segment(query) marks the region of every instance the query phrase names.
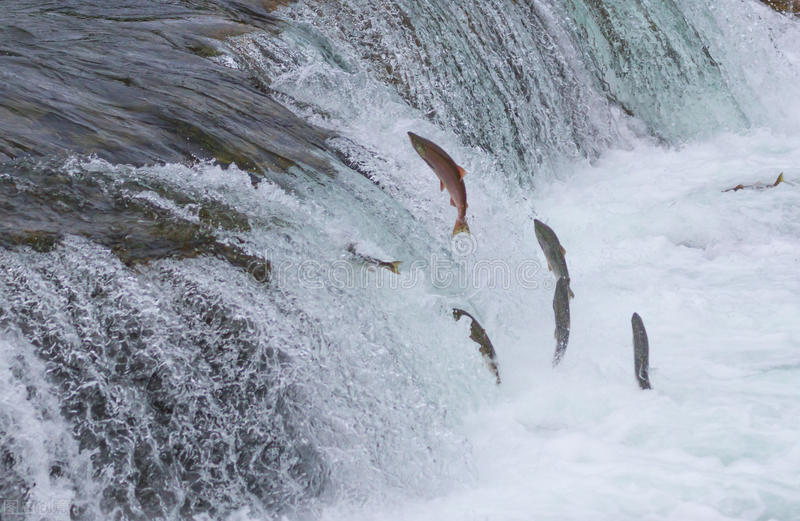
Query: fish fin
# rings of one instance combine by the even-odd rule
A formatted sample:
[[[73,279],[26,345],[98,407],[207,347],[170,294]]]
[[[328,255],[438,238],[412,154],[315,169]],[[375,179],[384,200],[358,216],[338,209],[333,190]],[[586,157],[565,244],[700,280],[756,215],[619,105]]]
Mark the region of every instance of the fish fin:
[[[552,268],[550,263],[548,260],[547,264],[548,266],[548,270],[551,271],[552,271]]]
[[[470,235],[470,231],[468,226],[466,222],[461,222],[457,220],[453,231],[453,236],[463,232]]]
[[[444,181],[440,180],[440,191],[444,191],[445,187]]]
[[[560,245],[560,249],[563,256],[564,255],[566,254],[566,251],[564,247]]]
[[[575,296],[573,291],[572,291],[570,287],[568,290],[570,300],[571,299],[575,297]]]
[[[451,206],[456,207],[456,205],[454,201],[451,196],[450,201]]]
[[[465,170],[460,166],[457,166],[457,169],[459,173],[460,177],[460,179],[463,179],[466,174]]]
[[[776,186],[782,182],[784,182],[784,176],[782,172],[781,172],[776,180],[773,185],[774,186]]]

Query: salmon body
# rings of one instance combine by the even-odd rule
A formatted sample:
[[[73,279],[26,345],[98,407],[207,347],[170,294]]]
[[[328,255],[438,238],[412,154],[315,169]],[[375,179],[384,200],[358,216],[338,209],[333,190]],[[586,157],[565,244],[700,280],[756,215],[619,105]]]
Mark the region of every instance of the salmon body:
[[[750,185],[739,184],[735,186],[725,190],[722,192],[736,191],[745,189],[762,190],[775,187],[784,181],[784,176],[782,171],[777,178],[773,183],[769,184],[764,184],[760,182]]]
[[[565,251],[554,231],[540,220],[536,219],[534,221],[537,240],[545,255],[548,264],[548,268],[552,271],[558,279],[566,279],[567,283],[567,287],[570,298],[574,297],[574,294],[569,286],[570,280],[569,274],[565,258]]]
[[[395,274],[399,274],[399,266],[402,261],[385,261],[366,255],[359,253],[356,249],[355,244],[350,243],[347,248],[347,251],[366,264],[386,269]]]
[[[641,389],[651,389],[651,385],[649,379],[649,344],[647,334],[641,317],[636,312],[632,316],[633,341],[634,347],[634,364],[637,381]]]
[[[447,189],[451,199],[451,204],[456,207],[458,212],[455,226],[453,231],[453,235],[463,232],[470,233],[466,222],[467,198],[465,185],[463,181],[464,171],[444,150],[434,143],[411,132],[407,132],[414,148],[417,152],[434,172],[440,180],[440,186],[441,190]]]
[[[553,360],[553,366],[556,366],[562,359],[566,350],[569,338],[570,326],[569,292],[568,279],[559,277],[554,294],[553,305],[556,326],[554,334],[556,341],[556,347]]]
[[[470,313],[458,308],[453,308],[453,315],[455,320],[459,321],[463,315],[472,320],[470,338],[480,346],[479,351],[484,357],[492,374],[495,376],[497,385],[501,383],[496,352],[485,330],[475,318]]]

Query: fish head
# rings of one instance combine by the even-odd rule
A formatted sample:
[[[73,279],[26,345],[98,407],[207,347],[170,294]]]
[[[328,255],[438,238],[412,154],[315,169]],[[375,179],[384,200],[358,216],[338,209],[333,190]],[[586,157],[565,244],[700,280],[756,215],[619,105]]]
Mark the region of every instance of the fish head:
[[[534,220],[535,228],[535,233],[537,240],[543,248],[550,247],[551,239],[550,234],[547,233],[551,229],[541,221],[537,219]]]
[[[412,145],[417,152],[423,159],[426,158],[427,152],[427,147],[423,139],[419,136],[409,131],[408,135],[411,141]]]

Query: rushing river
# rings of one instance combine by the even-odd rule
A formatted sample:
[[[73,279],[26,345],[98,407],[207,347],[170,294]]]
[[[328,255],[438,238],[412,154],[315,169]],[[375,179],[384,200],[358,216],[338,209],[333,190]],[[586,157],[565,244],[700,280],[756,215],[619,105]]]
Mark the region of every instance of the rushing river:
[[[792,521],[800,519],[800,303],[800,21],[753,0],[350,0],[279,2],[248,0],[130,0],[114,2],[4,0],[0,10],[0,520],[405,520]],[[570,342],[563,362],[553,369],[553,278],[534,234],[534,217],[553,226],[566,250],[574,293]],[[466,171],[471,235],[450,236],[456,211],[408,140],[410,130],[438,142]],[[640,313],[650,335],[652,391],[639,391],[633,372],[630,316]],[[502,384],[496,384],[464,320],[453,321],[453,307],[478,317],[497,351]],[[767,190],[722,191],[740,183],[772,182],[782,171],[787,182]],[[368,258],[401,262],[399,275],[370,265]]]

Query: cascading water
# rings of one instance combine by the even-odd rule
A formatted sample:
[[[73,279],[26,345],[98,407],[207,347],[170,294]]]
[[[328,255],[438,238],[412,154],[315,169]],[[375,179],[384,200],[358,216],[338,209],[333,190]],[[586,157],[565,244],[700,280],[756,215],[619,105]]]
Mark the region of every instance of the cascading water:
[[[592,157],[625,135],[623,112],[644,123],[651,134],[675,143],[727,129],[741,129],[758,116],[746,113],[741,104],[751,104],[752,98],[738,99],[731,85],[743,80],[726,69],[723,50],[717,48],[716,33],[705,34],[689,20],[706,18],[716,22],[717,13],[748,12],[735,4],[700,9],[671,2],[438,2],[344,1],[304,4],[290,11],[296,24],[282,33],[281,38],[245,36],[244,63],[259,71],[263,82],[303,103],[305,108],[322,110],[320,122],[351,105],[321,108],[322,104],[342,102],[327,93],[346,91],[341,83],[348,84],[354,108],[359,109],[365,75],[390,88],[407,104],[418,110],[426,119],[455,132],[464,144],[484,149],[497,159],[507,175],[527,179],[545,161]],[[297,88],[294,78],[302,78],[302,88]]]
[[[729,391],[752,416],[714,394],[687,412],[693,380],[653,373],[655,398],[639,398],[617,359],[616,311],[662,299],[677,317],[708,296],[698,290],[686,303],[662,287],[694,289],[692,274],[659,279],[658,262],[668,266],[688,248],[702,250],[711,268],[702,278],[722,278],[726,267],[713,265],[749,236],[777,237],[779,257],[791,265],[796,200],[778,194],[774,223],[753,213],[739,222],[735,206],[718,207],[738,228],[732,230],[691,191],[677,199],[686,221],[701,220],[709,233],[668,226],[671,204],[648,194],[614,199],[613,183],[654,182],[662,194],[679,193],[667,180],[674,167],[683,184],[718,171],[740,173],[747,162],[769,171],[760,147],[733,166],[690,146],[699,139],[765,126],[786,131],[797,127],[797,106],[784,104],[797,80],[798,23],[750,0],[727,0],[711,6],[683,0],[471,0],[464,2],[381,0],[300,1],[268,12],[271,2],[132,2],[116,7],[81,2],[13,3],[0,39],[0,205],[0,520],[361,518],[546,519],[794,519],[800,504],[787,479],[800,447],[788,437],[795,425],[774,411],[799,412],[782,380],[797,373],[796,358],[779,350],[759,368],[784,371],[777,380],[752,379]],[[558,219],[575,285],[574,330],[565,370],[551,370],[552,284],[533,234],[533,216]],[[455,213],[407,139],[409,129],[429,137],[449,151],[467,171],[471,235],[449,240]],[[452,307],[465,308],[481,319],[498,351],[503,384],[497,388],[463,322],[452,321]],[[683,420],[699,426],[705,414],[718,414],[719,430],[757,420],[770,427],[711,444],[723,432],[663,433]],[[403,262],[400,276],[369,267],[348,251],[352,247],[368,256]],[[740,376],[741,367],[722,367],[712,344],[707,358],[697,358],[713,378]],[[755,316],[796,347],[798,332],[765,311]],[[780,161],[797,158],[790,139],[770,134],[768,148]],[[642,214],[658,238],[644,238],[625,216]],[[675,324],[655,326],[655,337],[687,341]],[[728,485],[703,473],[717,465],[734,466]],[[647,160],[660,177],[643,180],[630,173]],[[663,356],[666,362],[694,356],[688,347]],[[731,342],[735,360],[749,360],[745,346]],[[603,277],[609,265],[632,278]],[[700,306],[693,317],[717,320]],[[773,402],[746,401],[761,392]],[[706,165],[698,175],[689,161]]]

